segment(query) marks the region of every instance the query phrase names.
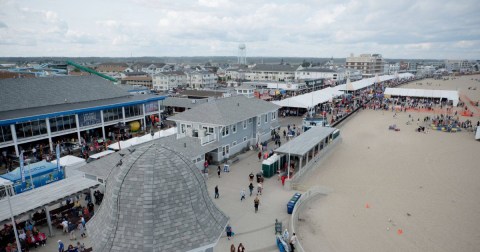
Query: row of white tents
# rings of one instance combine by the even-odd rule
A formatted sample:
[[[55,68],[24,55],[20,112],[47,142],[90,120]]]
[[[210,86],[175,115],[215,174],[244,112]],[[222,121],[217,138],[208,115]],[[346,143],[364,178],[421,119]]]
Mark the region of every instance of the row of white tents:
[[[457,106],[459,99],[459,95],[458,91],[452,90],[438,90],[418,89],[396,88],[386,88],[384,92],[384,96],[401,97],[407,97],[426,98],[430,98],[447,99],[448,101],[452,101],[453,105]]]
[[[402,80],[407,79],[414,77],[414,75],[409,73],[400,73],[402,74],[390,75],[377,76],[370,78],[368,78],[353,82],[348,81],[347,84],[344,84],[333,87],[329,87],[324,89],[288,98],[280,101],[273,101],[271,102],[282,107],[298,108],[302,108],[309,109],[319,104],[327,102],[331,102],[334,98],[342,95],[346,91],[353,91],[360,90],[378,83],[394,79]]]

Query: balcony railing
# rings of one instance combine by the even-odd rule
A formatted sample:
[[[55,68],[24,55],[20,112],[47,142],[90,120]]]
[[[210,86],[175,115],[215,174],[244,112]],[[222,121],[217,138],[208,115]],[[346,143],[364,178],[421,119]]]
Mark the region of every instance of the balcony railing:
[[[214,134],[210,134],[212,135],[207,135],[204,137],[200,137],[201,143],[202,146],[210,143],[215,141],[216,139],[216,135]]]

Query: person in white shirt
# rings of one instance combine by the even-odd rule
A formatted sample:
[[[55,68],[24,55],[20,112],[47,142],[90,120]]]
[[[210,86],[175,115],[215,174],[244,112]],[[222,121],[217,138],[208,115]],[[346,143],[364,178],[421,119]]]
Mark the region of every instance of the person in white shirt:
[[[291,239],[290,237],[290,242],[291,252],[293,252],[295,248],[295,243],[297,242],[297,238],[295,233],[293,233]]]
[[[283,234],[283,238],[285,242],[289,241],[289,233],[287,229],[286,228]]]
[[[66,233],[68,233],[68,221],[66,220],[64,220],[61,224],[63,228],[63,232]]]

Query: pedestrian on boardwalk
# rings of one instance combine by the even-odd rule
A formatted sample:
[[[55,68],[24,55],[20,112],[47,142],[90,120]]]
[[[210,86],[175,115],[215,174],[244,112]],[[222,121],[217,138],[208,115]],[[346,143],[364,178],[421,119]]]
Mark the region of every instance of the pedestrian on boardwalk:
[[[262,152],[260,151],[258,154],[258,158],[260,162],[262,157]]]
[[[245,248],[241,242],[238,246],[238,248],[237,252],[245,252]]]
[[[290,239],[290,244],[291,250],[289,251],[294,252],[295,248],[295,245],[297,241],[297,238],[295,233],[293,233],[291,238]]]
[[[255,213],[257,213],[260,201],[258,197],[258,194],[254,200],[254,203]]]
[[[220,178],[221,169],[220,165],[218,165],[217,170],[218,177]]]
[[[259,184],[258,182],[257,189],[257,194],[263,195],[262,194],[263,186],[261,182]]]
[[[249,184],[250,196],[252,196],[253,191],[254,187],[252,183]]]
[[[283,238],[285,242],[289,242],[289,234],[288,229],[285,229],[284,233],[283,234]]]
[[[213,198],[219,198],[219,192],[218,185],[216,185],[215,188],[215,197]]]
[[[230,252],[236,252],[236,250],[234,244],[232,244],[230,250]]]
[[[249,175],[249,181],[252,182],[253,182],[254,177],[255,177],[252,171]]]
[[[245,200],[245,196],[246,194],[244,189],[242,189],[240,193],[241,197],[241,201],[243,201],[244,198]]]
[[[232,236],[232,228],[228,223],[225,230],[227,235],[227,238],[229,241]]]

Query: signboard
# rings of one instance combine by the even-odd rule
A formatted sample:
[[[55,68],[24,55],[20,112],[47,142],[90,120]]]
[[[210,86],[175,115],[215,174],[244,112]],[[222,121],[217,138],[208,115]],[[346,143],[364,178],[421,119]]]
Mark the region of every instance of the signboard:
[[[158,112],[159,110],[158,102],[156,101],[152,102],[150,102],[145,104],[145,113]]]
[[[101,124],[101,115],[100,111],[96,111],[92,112],[82,113],[78,114],[79,120],[79,126],[82,127],[94,125],[99,124]]]

